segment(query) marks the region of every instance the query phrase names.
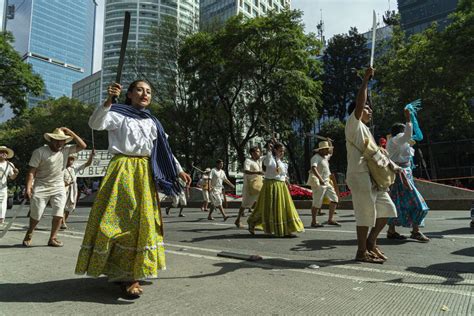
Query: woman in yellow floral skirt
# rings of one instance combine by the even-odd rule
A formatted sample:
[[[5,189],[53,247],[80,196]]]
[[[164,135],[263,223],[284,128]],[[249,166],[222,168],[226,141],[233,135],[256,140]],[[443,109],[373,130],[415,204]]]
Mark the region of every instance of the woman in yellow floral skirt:
[[[163,238],[163,229],[157,189],[168,195],[179,193],[178,177],[189,183],[191,179],[182,169],[179,163],[173,155],[169,146],[166,135],[160,123],[147,109],[151,101],[151,88],[147,82],[139,80],[130,85],[127,91],[125,104],[112,104],[112,98],[120,96],[121,86],[115,83],[108,87],[108,97],[104,104],[96,109],[89,120],[90,127],[96,130],[108,130],[109,150],[114,156],[109,165],[91,210],[84,238],[76,266],[76,274],[85,274],[96,277],[106,275],[111,281],[120,283],[125,295],[130,298],[137,298],[144,292],[138,281],[157,277],[158,270],[165,269],[165,260]]]
[[[286,184],[287,180],[287,169],[286,164],[281,161],[285,150],[283,145],[272,140],[267,147],[267,153],[263,161],[265,168],[264,182],[261,190],[254,210],[247,220],[250,234],[255,234],[255,227],[261,225],[265,233],[278,237],[296,237],[293,233],[304,231],[304,226],[298,214]]]

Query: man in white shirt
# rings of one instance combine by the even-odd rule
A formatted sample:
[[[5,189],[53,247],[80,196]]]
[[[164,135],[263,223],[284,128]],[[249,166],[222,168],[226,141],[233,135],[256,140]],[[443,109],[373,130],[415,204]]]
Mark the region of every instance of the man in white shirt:
[[[216,163],[216,168],[212,168],[210,176],[211,180],[211,190],[210,195],[211,201],[214,207],[220,210],[225,222],[229,216],[227,216],[222,205],[224,198],[223,189],[224,191],[224,182],[228,184],[230,187],[235,188],[235,187],[227,178],[225,173],[223,169],[223,161],[219,159]],[[208,220],[214,220],[213,216],[212,218],[213,207],[211,207],[208,216]]]
[[[378,191],[372,184],[367,163],[362,153],[365,149],[365,140],[376,143],[369,129],[366,125],[372,118],[372,110],[370,106],[367,102],[368,83],[374,74],[374,68],[368,68],[363,79],[363,82],[358,93],[356,102],[349,106],[349,117],[346,122],[345,131],[348,164],[346,181],[352,193],[352,200],[356,220],[357,230],[358,249],[355,260],[370,263],[383,263],[387,258],[377,246],[376,242],[378,236],[383,228],[386,224],[389,217],[396,217],[396,208],[387,192],[383,191]],[[370,234],[368,228],[371,227]]]
[[[4,222],[6,214],[7,206],[8,194],[7,179],[13,180],[18,176],[19,170],[11,163],[6,159],[11,159],[14,155],[13,150],[4,146],[0,146],[0,224]]]
[[[50,238],[48,242],[48,246],[57,247],[62,247],[63,243],[57,240],[57,233],[60,228],[63,218],[64,209],[66,201],[66,195],[64,181],[64,173],[69,155],[81,151],[87,147],[86,143],[72,131],[65,127],[57,128],[51,133],[45,133],[43,137],[47,140],[48,144],[33,151],[29,164],[30,167],[27,175],[26,184],[26,196],[30,201],[30,224],[22,244],[27,247],[31,246],[33,232],[40,220],[48,203],[48,201],[51,205],[53,218]],[[64,145],[68,142],[74,140],[77,145]]]
[[[317,181],[312,182],[311,188],[313,193],[312,209],[312,220],[311,227],[318,228],[324,226],[318,222],[316,218],[317,214],[321,211],[324,197],[328,198],[330,202],[329,207],[329,212],[328,225],[341,226],[338,222],[333,219],[338,202],[338,196],[334,188],[330,182],[330,178],[331,174],[329,166],[329,151],[333,148],[328,141],[323,141],[318,144],[318,147],[316,153],[311,160],[311,169],[310,171],[314,177],[316,177]]]

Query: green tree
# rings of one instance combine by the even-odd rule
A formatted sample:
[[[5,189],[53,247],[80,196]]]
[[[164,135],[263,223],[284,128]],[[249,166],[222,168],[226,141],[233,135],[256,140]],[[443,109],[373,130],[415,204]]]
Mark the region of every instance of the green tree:
[[[10,33],[6,32],[0,34],[0,96],[9,104],[12,109],[14,114],[19,114],[24,111],[27,105],[26,97],[30,93],[35,95],[39,95],[42,93],[44,85],[40,76],[33,73],[31,65],[23,62],[21,57],[12,46],[13,41],[13,37]],[[4,104],[0,104],[0,108],[5,105]]]
[[[320,73],[320,62],[313,58],[321,47],[314,34],[304,35],[300,11],[285,11],[279,14],[271,13],[267,16],[250,19],[245,19],[241,16],[231,18],[224,27],[212,33],[200,32],[188,38],[182,48],[179,58],[179,64],[185,72],[190,94],[200,111],[210,114],[214,129],[235,151],[239,162],[243,163],[249,142],[257,136],[269,136],[269,132],[277,132],[286,137],[293,132],[293,123],[298,122],[306,126],[310,126],[309,122],[314,122],[321,104],[321,83],[313,78]]]
[[[472,107],[474,79],[474,37],[474,13],[472,1],[461,0],[457,10],[451,17],[452,23],[444,30],[440,32],[435,24],[423,32],[406,39],[398,26],[394,28],[394,36],[390,43],[390,47],[376,64],[377,96],[374,117],[376,127],[381,134],[386,133],[390,125],[397,121],[402,120],[402,109],[408,103],[417,99],[421,99],[423,108],[418,117],[428,145],[428,153],[433,172],[432,176],[436,177],[436,157],[432,154],[431,143],[438,141],[447,141],[474,138],[474,132],[472,128],[474,114]]]
[[[360,81],[357,75],[357,70],[367,66],[369,59],[369,51],[366,45],[366,39],[358,32],[356,28],[351,28],[347,34],[340,34],[336,35],[330,39],[327,47],[324,52],[323,60],[324,66],[324,73],[322,77],[323,83],[323,96],[324,108],[329,116],[334,117],[338,117],[342,122],[346,117],[346,109],[349,103],[354,100],[359,87]]]
[[[50,132],[55,128],[64,126],[70,128],[80,136],[87,144],[90,149],[92,146],[92,139],[91,130],[88,125],[89,118],[93,111],[94,107],[83,103],[77,100],[64,97],[42,101],[38,106],[24,111],[10,120],[0,125],[0,143],[4,144],[11,148],[15,151],[15,157],[13,162],[21,169],[21,174],[17,181],[23,184],[31,155],[33,150],[41,146],[46,142],[43,137],[43,133]],[[107,149],[107,132],[94,131],[95,145],[96,149]]]
[[[150,34],[144,40],[142,46],[131,54],[130,63],[133,68],[133,80],[137,78],[145,79],[151,84],[153,91],[153,98],[155,105],[152,109],[164,126],[165,130],[170,136],[169,140],[173,150],[183,165],[189,170],[193,163],[199,166],[214,166],[216,157],[224,157],[225,149],[224,143],[216,132],[211,120],[212,114],[201,110],[196,100],[192,99],[188,88],[189,84],[185,77],[182,68],[177,62],[184,42],[194,31],[177,22],[176,18],[168,17],[150,28]]]

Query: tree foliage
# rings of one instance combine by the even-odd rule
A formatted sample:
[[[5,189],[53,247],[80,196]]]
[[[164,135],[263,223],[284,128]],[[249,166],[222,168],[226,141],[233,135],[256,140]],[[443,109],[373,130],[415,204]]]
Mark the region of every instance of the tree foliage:
[[[357,74],[357,70],[367,66],[369,59],[369,51],[366,45],[366,39],[358,32],[356,28],[351,28],[347,34],[340,34],[336,35],[330,39],[327,47],[324,52],[323,60],[324,66],[323,83],[323,94],[324,108],[329,116],[336,117],[343,121],[346,115],[346,109],[349,103],[354,100],[360,83]]]
[[[376,64],[378,70],[376,74],[378,95],[376,104],[375,125],[379,124],[381,129],[388,129],[388,125],[402,118],[402,109],[405,104],[417,99],[422,99],[423,110],[418,114],[424,132],[431,141],[437,141],[470,138],[474,137],[474,133],[472,129],[473,118],[472,101],[474,97],[474,62],[474,16],[473,5],[471,1],[461,1],[458,9],[451,17],[453,21],[445,30],[441,31],[434,25],[423,32],[413,35],[407,41],[399,27],[395,27],[390,49],[385,54]]]
[[[190,94],[202,113],[209,113],[215,133],[219,134],[237,154],[237,160],[244,162],[246,146],[257,136],[267,136],[272,132],[278,132],[284,138],[295,132],[292,125],[296,122],[309,127],[313,123],[321,106],[321,83],[314,79],[320,72],[320,63],[312,57],[320,50],[320,43],[313,34],[305,35],[301,21],[301,12],[288,10],[278,14],[270,12],[268,16],[245,20],[242,16],[231,18],[224,27],[212,33],[200,32],[188,38],[182,48],[179,58],[179,64],[185,72]]]
[[[27,103],[26,98],[29,93],[36,95],[42,94],[44,84],[40,76],[33,73],[31,65],[23,62],[21,57],[12,46],[13,41],[13,37],[10,33],[6,32],[0,34],[0,96],[9,104],[12,109],[14,114],[18,114],[25,110]],[[0,108],[5,105],[4,104],[0,104]]]
[[[92,139],[91,130],[88,125],[88,120],[93,111],[94,107],[83,103],[77,100],[64,97],[57,99],[52,99],[40,102],[40,104],[34,108],[26,109],[23,113],[0,125],[0,143],[6,145],[15,151],[15,156],[13,162],[22,170],[18,181],[23,182],[25,177],[28,164],[32,151],[46,143],[43,134],[47,132],[52,132],[55,128],[64,126],[69,128],[81,137],[87,144],[90,149],[92,146]],[[95,141],[95,147],[98,149],[107,149],[107,133],[95,131],[94,135]]]

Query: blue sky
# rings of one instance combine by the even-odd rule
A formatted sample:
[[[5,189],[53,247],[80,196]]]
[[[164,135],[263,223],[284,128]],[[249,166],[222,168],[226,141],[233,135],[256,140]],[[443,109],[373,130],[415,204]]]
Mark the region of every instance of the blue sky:
[[[384,12],[390,8],[392,10],[397,10],[397,0],[292,0],[292,8],[302,10],[304,14],[303,19],[307,32],[316,32],[316,26],[319,22],[322,10],[323,19],[325,24],[325,35],[327,40],[335,34],[346,33],[351,26],[357,27],[360,32],[365,32],[370,29],[372,22],[372,10],[375,10],[380,20]],[[97,0],[98,6],[96,32],[96,47],[94,57],[94,72],[101,69],[103,27],[104,4],[106,0]]]

